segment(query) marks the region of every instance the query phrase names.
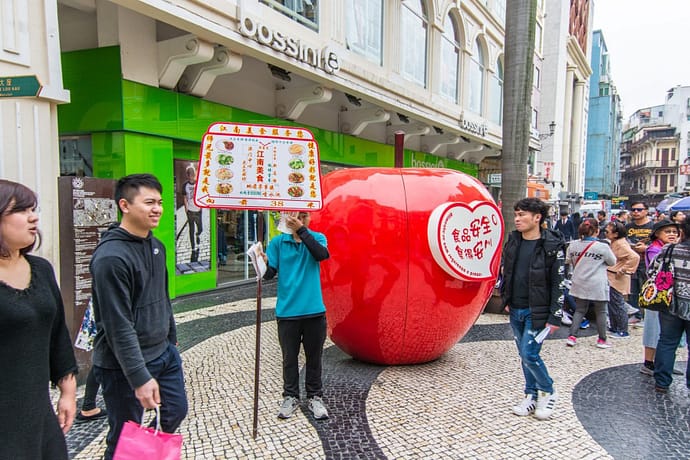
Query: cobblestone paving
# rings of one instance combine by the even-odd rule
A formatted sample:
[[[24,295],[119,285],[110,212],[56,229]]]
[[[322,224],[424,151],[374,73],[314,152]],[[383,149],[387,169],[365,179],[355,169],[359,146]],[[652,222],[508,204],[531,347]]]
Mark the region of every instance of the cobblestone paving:
[[[594,329],[582,330],[576,348],[564,346],[565,329],[546,341],[542,354],[560,395],[554,418],[547,422],[513,416],[510,409],[522,396],[523,377],[506,316],[483,314],[465,338],[440,359],[423,365],[384,367],[354,361],[328,341],[324,355],[325,400],[331,416],[327,421],[315,421],[304,405],[290,420],[276,419],[282,388],[280,356],[272,308],[276,298],[263,299],[260,393],[257,440],[252,438],[255,317],[256,299],[249,298],[176,314],[178,333],[183,356],[190,411],[180,430],[185,439],[183,457],[193,459],[257,458],[398,459],[434,458],[462,459],[561,458],[604,459],[688,458],[690,399],[682,378],[676,378],[668,395],[654,395],[651,379],[639,373],[642,330],[631,329],[632,339],[615,341],[612,350],[595,349]],[[98,459],[104,450],[105,420],[75,426],[67,436],[72,459]],[[686,359],[686,350],[679,351],[679,359]]]

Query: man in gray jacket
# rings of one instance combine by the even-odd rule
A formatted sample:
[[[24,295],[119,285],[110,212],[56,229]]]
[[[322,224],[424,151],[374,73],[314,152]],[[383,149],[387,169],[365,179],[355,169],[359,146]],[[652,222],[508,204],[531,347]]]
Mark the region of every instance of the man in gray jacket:
[[[115,191],[115,199],[122,213],[122,221],[105,232],[93,255],[90,267],[93,285],[93,303],[98,333],[95,339],[93,359],[95,376],[101,385],[108,413],[109,431],[106,439],[107,445],[104,459],[112,459],[123,424],[129,420],[140,421],[143,408],[152,409],[160,406],[160,423],[164,432],[174,432],[188,413],[181,359],[176,346],[176,330],[167,289],[167,272],[165,260],[165,248],[159,240],[152,236],[151,230],[157,227],[162,213],[161,184],[154,176],[147,174],[135,174],[119,179]]]

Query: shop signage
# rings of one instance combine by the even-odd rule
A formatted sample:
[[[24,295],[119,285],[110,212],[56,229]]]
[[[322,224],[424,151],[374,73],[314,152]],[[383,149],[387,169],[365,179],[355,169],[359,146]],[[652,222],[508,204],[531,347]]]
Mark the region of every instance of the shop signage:
[[[502,180],[502,176],[501,173],[490,173],[492,174],[488,174],[488,183],[491,184],[501,184]]]
[[[194,193],[194,202],[200,207],[209,208],[311,211],[322,209],[322,198],[318,144],[310,131],[301,127],[260,125],[233,123],[213,123],[202,138],[198,175]]]
[[[470,133],[475,134],[482,137],[486,136],[487,127],[485,123],[476,121],[469,120],[463,117],[459,121],[460,128]]]
[[[476,281],[496,278],[499,264],[495,263],[501,252],[501,241],[503,234],[503,223],[498,208],[491,202],[475,202],[469,203],[449,202],[439,205],[429,217],[427,230],[430,249],[437,264],[450,275],[461,280]]]
[[[446,165],[443,159],[436,157],[432,155],[422,154],[418,154],[416,153],[411,156],[410,161],[410,167],[417,168],[446,168]]]
[[[36,97],[41,89],[41,86],[36,76],[32,75],[28,76],[16,76],[0,77],[0,97]]]
[[[243,35],[290,57],[320,69],[330,74],[336,73],[340,68],[338,55],[328,47],[320,49],[309,46],[298,39],[289,36],[249,17],[243,17],[240,22],[239,32]]]

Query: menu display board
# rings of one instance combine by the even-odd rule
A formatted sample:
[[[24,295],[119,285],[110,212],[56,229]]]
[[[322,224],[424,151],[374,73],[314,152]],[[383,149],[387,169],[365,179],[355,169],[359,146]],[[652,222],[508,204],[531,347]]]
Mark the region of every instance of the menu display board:
[[[198,176],[195,190],[194,201],[198,207],[213,208],[312,211],[322,209],[322,198],[318,144],[309,130],[298,127],[276,126],[233,123],[213,123],[202,138]]]

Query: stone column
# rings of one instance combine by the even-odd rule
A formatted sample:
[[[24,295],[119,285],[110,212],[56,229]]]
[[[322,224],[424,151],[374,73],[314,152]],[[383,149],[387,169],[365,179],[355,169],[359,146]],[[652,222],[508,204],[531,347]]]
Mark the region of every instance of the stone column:
[[[570,168],[570,161],[571,153],[570,149],[571,141],[571,122],[572,116],[574,73],[574,68],[569,66],[567,70],[565,86],[565,90],[563,118],[560,123],[563,129],[561,167],[561,182],[563,182],[567,191],[574,192],[574,185],[570,180],[571,175]]]
[[[583,125],[584,103],[584,91],[585,81],[576,81],[574,87],[572,114],[571,143],[570,141],[571,162],[570,166],[571,170],[571,176],[574,182],[572,191],[578,193],[583,190],[580,185],[582,185],[585,154],[583,147]]]

